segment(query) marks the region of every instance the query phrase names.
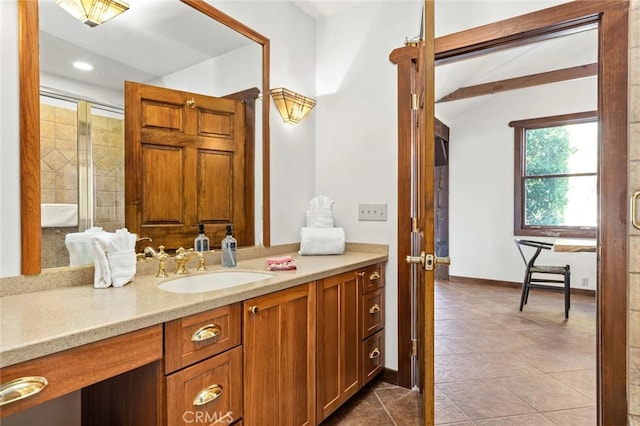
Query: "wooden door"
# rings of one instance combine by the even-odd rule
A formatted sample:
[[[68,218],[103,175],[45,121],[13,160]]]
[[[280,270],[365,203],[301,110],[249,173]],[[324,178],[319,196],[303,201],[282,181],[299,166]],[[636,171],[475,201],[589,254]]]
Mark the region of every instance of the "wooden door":
[[[224,236],[226,223],[233,223],[240,245],[244,245],[242,230],[247,226],[254,226],[245,222],[245,115],[243,102],[129,82],[125,82],[125,224],[130,231],[142,236],[148,236],[169,249],[192,246],[198,223],[203,223],[213,246],[217,246]]]
[[[317,377],[321,378],[318,384],[317,395],[318,402],[317,411],[318,421],[323,420],[344,402],[358,391],[362,385],[362,381],[360,361],[361,336],[360,327],[360,295],[359,276],[355,270],[324,279],[317,283],[317,345],[318,349],[317,370]]]
[[[425,0],[424,13],[424,39],[419,45],[416,83],[420,100],[418,107],[417,129],[415,129],[416,140],[414,154],[417,161],[414,182],[417,211],[414,232],[414,253],[423,253],[435,255],[435,228],[434,205],[435,193],[434,189],[435,171],[435,107],[434,90],[435,68],[434,45],[434,1]],[[421,403],[421,414],[423,425],[435,425],[435,400],[434,319],[434,296],[435,262],[431,264],[428,258],[423,261],[425,265],[416,265],[417,305],[417,316],[416,331],[417,343],[418,385],[422,394]]]
[[[315,282],[244,301],[243,306],[244,395],[244,419],[247,425],[273,426],[290,425],[314,425],[316,418],[316,307],[316,287]]]
[[[425,271],[425,254],[434,255],[434,208],[435,128],[433,81],[434,77],[434,36],[433,32],[434,12],[433,2],[425,1],[425,32],[423,41],[394,50],[390,55],[390,60],[398,66],[398,314],[398,365],[398,384],[408,388],[418,386],[421,392],[420,405],[420,424],[434,425],[434,270]]]

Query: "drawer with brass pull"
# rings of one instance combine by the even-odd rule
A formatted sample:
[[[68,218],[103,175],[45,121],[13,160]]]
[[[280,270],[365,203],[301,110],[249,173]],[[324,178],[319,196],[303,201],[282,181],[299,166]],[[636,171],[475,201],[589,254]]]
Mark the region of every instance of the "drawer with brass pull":
[[[363,386],[374,378],[379,373],[384,369],[384,331],[381,330],[362,342],[362,382]]]
[[[206,420],[205,424],[230,424],[241,417],[243,413],[242,378],[242,347],[237,347],[228,351],[172,374],[166,377],[167,393],[167,424],[173,425],[193,423],[197,424],[202,423]]]
[[[165,323],[165,373],[167,374],[229,349],[240,344],[241,338],[241,305],[237,303],[175,320]]]
[[[362,333],[361,338],[365,339],[384,327],[384,288],[362,295],[360,299],[361,301],[361,327]]]
[[[365,294],[383,287],[385,285],[384,274],[384,264],[377,264],[365,268],[363,273],[361,273],[363,279],[362,288],[362,294]]]

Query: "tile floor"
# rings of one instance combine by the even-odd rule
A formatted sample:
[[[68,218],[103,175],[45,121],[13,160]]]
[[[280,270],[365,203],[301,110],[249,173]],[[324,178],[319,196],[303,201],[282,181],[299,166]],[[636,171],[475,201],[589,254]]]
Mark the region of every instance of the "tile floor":
[[[436,425],[536,425],[587,426],[596,424],[595,339],[595,297],[573,295],[569,321],[564,319],[562,293],[531,290],[529,301],[522,313],[518,312],[520,290],[513,288],[438,281],[436,285],[435,341]],[[418,396],[416,392],[378,381],[367,386],[355,397],[326,420],[322,425],[392,425],[405,426],[418,425]]]

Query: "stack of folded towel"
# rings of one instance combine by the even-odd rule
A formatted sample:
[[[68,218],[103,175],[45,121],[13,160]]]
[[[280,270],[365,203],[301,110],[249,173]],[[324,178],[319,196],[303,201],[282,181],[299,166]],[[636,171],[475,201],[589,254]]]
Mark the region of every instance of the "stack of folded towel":
[[[280,257],[273,257],[267,259],[267,270],[272,271],[296,270],[297,266],[294,258],[290,256],[282,256]]]
[[[306,216],[306,227],[301,228],[301,240],[299,253],[302,255],[318,255],[341,254],[344,252],[345,244],[345,233],[343,227],[334,227],[333,210],[333,200],[326,196],[320,195],[311,200]]]
[[[94,288],[106,288],[112,285],[115,287],[121,287],[130,282],[136,274],[136,260],[135,247],[137,236],[131,233],[125,228],[117,230],[113,233],[102,232],[98,234],[91,239],[91,247],[93,251],[95,271],[94,278]]]

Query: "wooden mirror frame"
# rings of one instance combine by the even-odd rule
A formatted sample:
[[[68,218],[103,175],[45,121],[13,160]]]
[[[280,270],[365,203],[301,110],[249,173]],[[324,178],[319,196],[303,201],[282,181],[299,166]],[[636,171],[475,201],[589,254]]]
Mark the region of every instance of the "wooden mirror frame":
[[[41,273],[41,204],[40,148],[40,103],[39,99],[40,81],[39,56],[39,19],[38,2],[33,0],[18,0],[18,44],[20,77],[19,81],[20,99],[19,111],[20,137],[20,194],[21,216],[21,273],[27,276]],[[270,40],[249,27],[210,5],[202,0],[177,0],[189,6],[256,42],[262,46],[262,132],[263,204],[262,209],[263,235],[262,240],[265,247],[270,246],[270,163],[269,98]]]

